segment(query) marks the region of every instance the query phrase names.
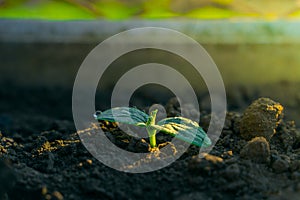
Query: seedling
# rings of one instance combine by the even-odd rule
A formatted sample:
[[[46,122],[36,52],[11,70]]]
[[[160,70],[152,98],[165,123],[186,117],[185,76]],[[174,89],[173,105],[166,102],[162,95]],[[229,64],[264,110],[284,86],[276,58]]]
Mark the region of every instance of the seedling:
[[[191,120],[183,117],[172,117],[163,119],[156,123],[155,123],[158,110],[154,110],[149,115],[135,108],[129,107],[116,107],[103,112],[97,111],[94,115],[95,119],[107,121],[111,122],[115,122],[133,125],[146,128],[149,138],[150,142],[150,146],[153,148],[157,146],[156,141],[156,132],[162,132],[171,135],[179,139],[199,147],[207,147],[211,145],[211,141],[203,129],[199,126],[197,122]]]

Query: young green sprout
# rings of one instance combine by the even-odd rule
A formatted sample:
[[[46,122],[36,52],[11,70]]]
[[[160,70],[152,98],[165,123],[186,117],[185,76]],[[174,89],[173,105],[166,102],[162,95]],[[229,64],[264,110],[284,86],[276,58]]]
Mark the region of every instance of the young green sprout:
[[[135,108],[129,107],[116,107],[103,112],[97,111],[94,115],[95,119],[100,121],[101,120],[112,122],[116,122],[121,123],[133,125],[146,128],[149,138],[150,142],[150,146],[153,148],[157,146],[156,141],[156,132],[162,132],[173,136],[188,143],[201,147],[207,147],[211,145],[211,141],[203,129],[199,126],[197,122],[191,120],[183,117],[172,117],[163,119],[156,123],[156,115],[159,110],[154,110],[149,115]]]

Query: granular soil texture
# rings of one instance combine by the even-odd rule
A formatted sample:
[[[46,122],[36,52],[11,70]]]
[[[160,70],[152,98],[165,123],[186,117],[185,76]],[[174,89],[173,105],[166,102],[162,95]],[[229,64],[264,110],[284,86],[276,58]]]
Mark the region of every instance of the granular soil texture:
[[[38,110],[45,108],[41,104],[37,110],[19,107],[22,112],[17,112],[12,115],[8,113],[10,108],[2,104],[0,146],[0,199],[110,199],[174,199],[178,200],[191,199],[237,199],[241,200],[260,199],[300,199],[300,133],[296,126],[294,121],[287,121],[283,116],[285,106],[268,98],[259,98],[246,109],[240,112],[228,112],[223,130],[216,144],[208,154],[199,154],[199,147],[192,146],[178,159],[167,167],[153,172],[137,174],[120,172],[106,166],[93,157],[82,144],[79,135],[88,134],[88,130],[75,131],[72,119],[64,120],[64,116],[56,117],[50,113],[55,112],[49,108],[49,116],[39,115]],[[138,139],[128,135],[118,128],[116,124],[104,122],[95,123],[90,130],[101,128],[106,136],[117,146],[127,151],[149,153],[153,158],[160,157],[159,149],[152,151],[147,138]],[[172,98],[165,106],[169,116],[180,116],[180,105]],[[156,141],[163,146],[171,146],[170,137],[159,133]],[[211,114],[201,113],[200,124],[206,131],[211,118]],[[60,98],[53,97],[46,100],[54,105]],[[192,107],[186,106],[186,112],[194,113]],[[62,113],[67,114],[64,110],[58,108]],[[176,154],[176,145],[172,152]],[[60,90],[54,91],[59,96]]]

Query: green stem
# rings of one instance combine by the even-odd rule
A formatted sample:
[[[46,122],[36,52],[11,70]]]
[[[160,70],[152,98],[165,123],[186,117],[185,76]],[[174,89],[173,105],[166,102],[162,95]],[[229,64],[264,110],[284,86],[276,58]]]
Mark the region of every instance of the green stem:
[[[157,146],[156,143],[156,130],[151,130],[147,129],[149,137],[150,142],[150,146],[153,148]]]
[[[155,125],[156,115],[158,111],[159,110],[155,110],[150,113],[150,116],[146,124],[147,126],[147,130],[150,142],[150,146],[153,148],[157,146],[156,143],[156,133],[157,131],[150,126]]]

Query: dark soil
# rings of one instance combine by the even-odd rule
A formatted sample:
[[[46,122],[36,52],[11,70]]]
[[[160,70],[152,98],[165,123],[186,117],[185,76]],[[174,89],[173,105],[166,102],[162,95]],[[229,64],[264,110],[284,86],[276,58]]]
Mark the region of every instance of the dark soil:
[[[267,121],[250,122],[252,117],[245,119],[244,108],[233,108],[238,112],[233,112],[230,106],[222,134],[212,151],[203,158],[198,158],[199,148],[192,146],[174,163],[158,171],[141,174],[135,174],[120,172],[105,166],[91,155],[82,144],[74,126],[70,107],[71,103],[71,90],[58,88],[21,88],[8,85],[0,89],[0,128],[1,132],[0,141],[0,199],[145,199],[238,199],[242,200],[259,199],[300,199],[300,133],[296,126],[294,121],[290,121],[276,115],[277,109],[272,115],[260,105],[255,112],[260,112],[261,117],[268,116]],[[138,152],[149,152],[148,139],[135,139],[128,136],[111,123],[102,123],[102,127],[108,137],[118,146],[129,151]],[[255,134],[255,128],[251,129],[252,138],[248,138],[241,134],[240,127],[245,127],[245,120],[254,128],[256,122],[267,133],[274,130],[276,134],[266,138],[261,134]],[[165,104],[169,116],[178,115],[179,107],[173,100]],[[210,120],[210,113],[204,111],[201,115],[200,124],[206,131]],[[163,143],[170,138],[158,134],[158,143]],[[240,98],[239,102],[244,105],[250,105],[250,98],[246,99]],[[253,106],[245,112],[253,112]],[[148,101],[142,97],[141,100]]]

